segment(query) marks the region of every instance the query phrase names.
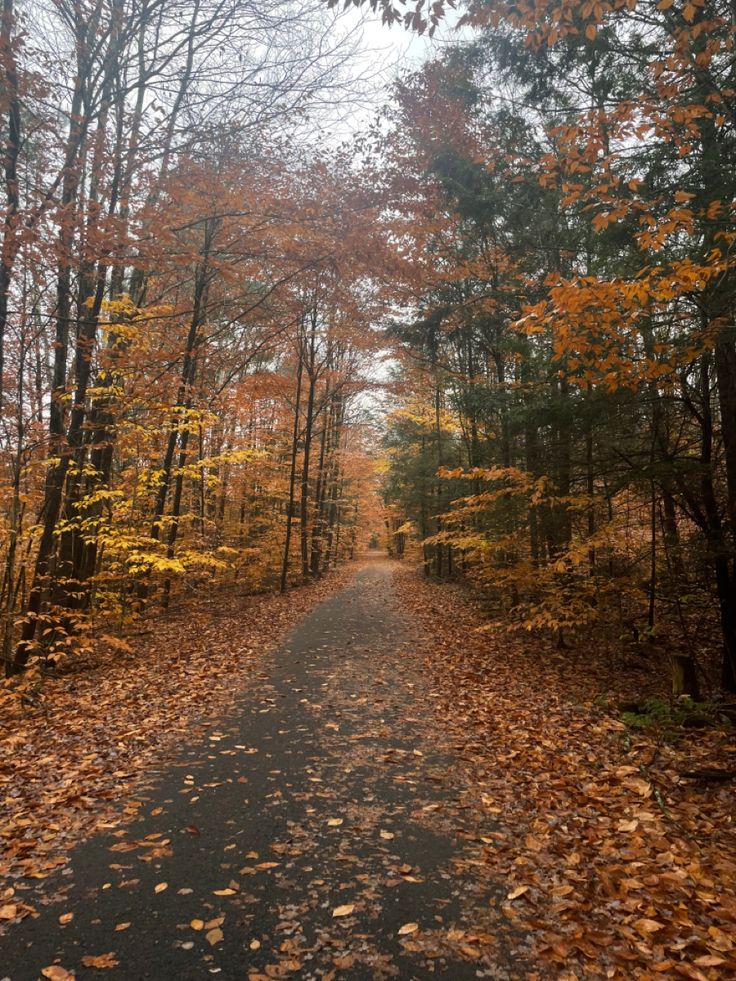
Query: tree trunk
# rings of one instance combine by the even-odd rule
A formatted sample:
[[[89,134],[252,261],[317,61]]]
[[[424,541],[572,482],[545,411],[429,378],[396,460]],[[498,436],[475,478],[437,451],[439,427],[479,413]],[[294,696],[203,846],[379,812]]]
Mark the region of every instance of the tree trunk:
[[[300,335],[298,351],[297,378],[290,461],[289,495],[287,508],[285,536],[280,581],[280,593],[285,593],[286,589],[289,563],[296,489],[296,466],[298,450],[301,396],[303,372],[303,350],[302,339]]]
[[[303,434],[304,444],[300,496],[300,544],[302,575],[306,580],[309,574],[309,554],[308,550],[309,534],[309,489],[310,463],[316,384],[315,355],[317,310],[312,312],[307,369],[308,379],[308,388],[305,425]]]
[[[19,193],[17,167],[21,137],[21,112],[13,34],[15,23],[14,5],[13,0],[3,0],[2,19],[0,25],[0,57],[4,78],[4,100],[7,105],[7,138],[3,153],[5,194],[6,198],[0,253],[0,419],[3,413],[4,401],[5,340],[8,324],[8,306],[10,286],[19,243],[16,228],[19,206]]]

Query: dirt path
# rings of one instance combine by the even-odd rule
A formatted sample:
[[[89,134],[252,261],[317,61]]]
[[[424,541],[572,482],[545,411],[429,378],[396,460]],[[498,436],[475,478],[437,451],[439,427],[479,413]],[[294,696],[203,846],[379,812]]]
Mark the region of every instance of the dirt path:
[[[133,822],[78,846],[68,869],[43,884],[43,895],[30,897],[41,915],[24,921],[0,941],[0,980],[21,981],[74,976],[169,981],[218,976],[223,979],[312,978],[524,978],[523,945],[503,923],[490,936],[471,931],[479,907],[497,907],[503,890],[474,869],[473,857],[481,842],[492,842],[493,828],[465,827],[457,803],[462,790],[451,756],[438,747],[433,694],[422,673],[417,640],[394,599],[390,563],[377,559],[363,564],[350,585],[309,613],[274,657],[265,660],[257,688],[251,687],[230,716],[215,721],[205,740],[182,748],[178,764],[155,778]]]

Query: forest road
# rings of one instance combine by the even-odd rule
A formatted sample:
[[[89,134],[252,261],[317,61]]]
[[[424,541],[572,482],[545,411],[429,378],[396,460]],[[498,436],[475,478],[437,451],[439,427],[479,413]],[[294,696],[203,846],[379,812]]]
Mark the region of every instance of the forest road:
[[[479,829],[462,828],[461,768],[442,744],[442,721],[433,714],[432,694],[413,627],[398,608],[392,584],[394,564],[380,557],[362,562],[350,583],[307,615],[274,655],[265,656],[256,686],[252,675],[230,715],[214,721],[203,740],[181,747],[176,764],[157,774],[140,797],[142,805],[135,820],[80,844],[72,853],[70,867],[27,896],[41,915],[24,920],[0,940],[0,980],[23,981],[71,977],[161,981],[303,979],[523,978],[526,970],[513,958],[513,936],[479,938],[470,933],[477,909],[498,902],[499,886],[482,881],[466,857]]]

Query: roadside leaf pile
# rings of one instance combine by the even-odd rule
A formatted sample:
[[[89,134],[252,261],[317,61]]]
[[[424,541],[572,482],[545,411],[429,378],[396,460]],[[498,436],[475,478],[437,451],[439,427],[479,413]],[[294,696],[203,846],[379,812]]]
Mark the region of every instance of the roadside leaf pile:
[[[654,735],[630,733],[621,721],[597,705],[590,673],[571,670],[582,653],[560,652],[478,629],[484,625],[482,614],[454,588],[442,588],[406,572],[399,580],[403,602],[424,629],[428,644],[425,663],[433,678],[436,713],[453,733],[454,747],[468,776],[465,804],[477,814],[479,826],[490,818],[498,825],[479,852],[484,876],[501,878],[508,886],[502,912],[529,935],[535,949],[558,978],[595,977],[633,978],[682,977],[706,981],[732,976],[736,970],[736,838],[733,817],[736,735],[731,731],[683,732],[675,742],[658,742]]]

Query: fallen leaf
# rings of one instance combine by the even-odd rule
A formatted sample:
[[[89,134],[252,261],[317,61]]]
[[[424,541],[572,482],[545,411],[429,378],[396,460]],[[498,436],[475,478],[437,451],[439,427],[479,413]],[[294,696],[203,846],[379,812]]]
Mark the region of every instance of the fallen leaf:
[[[418,923],[412,922],[402,925],[398,931],[398,935],[403,936],[412,934],[418,931],[419,927]]]
[[[41,972],[42,976],[50,981],[74,981],[75,977],[74,973],[69,971],[58,965],[52,965],[42,969]]]
[[[214,945],[220,942],[224,939],[224,935],[221,929],[215,928],[208,931],[205,936],[210,945]]]
[[[618,831],[631,832],[636,831],[640,822],[636,819],[633,819],[628,821],[624,820],[619,821],[618,826]]]
[[[708,933],[710,937],[709,945],[722,952],[732,950],[735,944],[733,940],[722,930],[715,926],[708,927]]]
[[[551,891],[553,896],[557,897],[561,897],[566,896],[571,894],[574,890],[573,886],[568,884],[558,886],[554,887]]]
[[[87,955],[82,957],[82,964],[86,967],[97,969],[110,969],[118,966],[120,962],[115,959],[113,952],[109,952],[99,955]]]
[[[333,918],[348,916],[352,914],[355,908],[353,904],[345,904],[337,907],[333,909],[332,914]]]
[[[168,883],[163,882],[156,885],[154,891],[157,894],[162,892],[168,888]]]
[[[515,888],[508,893],[506,897],[510,900],[513,900],[519,897],[525,893],[529,890],[529,886],[522,885]]]
[[[196,931],[200,931],[204,928],[205,924],[203,920],[199,919],[192,919],[190,922],[190,927]]]
[[[633,925],[638,932],[645,936],[658,931],[664,928],[665,924],[659,922],[648,918],[640,918],[633,923]]]
[[[640,778],[634,777],[630,777],[624,780],[624,785],[634,791],[641,796],[648,797],[652,795],[652,789],[650,783]]]

